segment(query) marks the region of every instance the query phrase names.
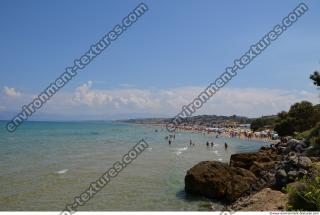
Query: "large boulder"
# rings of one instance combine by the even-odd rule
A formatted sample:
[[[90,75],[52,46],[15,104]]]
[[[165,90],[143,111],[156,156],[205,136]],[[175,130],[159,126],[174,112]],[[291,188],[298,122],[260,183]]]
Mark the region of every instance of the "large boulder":
[[[254,184],[257,180],[256,176],[248,170],[242,168],[236,167],[230,167],[226,164],[220,162],[214,161],[204,161],[199,163],[187,171],[185,178],[185,188],[186,192],[200,194],[210,198],[216,198],[214,199],[224,200],[227,202],[231,202],[235,200],[250,190],[252,184]]]

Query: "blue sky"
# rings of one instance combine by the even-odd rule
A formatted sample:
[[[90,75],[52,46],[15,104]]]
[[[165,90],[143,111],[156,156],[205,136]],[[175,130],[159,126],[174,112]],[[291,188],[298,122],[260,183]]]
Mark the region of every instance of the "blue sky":
[[[301,1],[204,1],[184,1],[154,0],[145,2],[150,10],[72,81],[66,86],[42,109],[35,115],[33,119],[108,119],[147,116],[169,116],[179,112],[180,106],[189,101],[212,81],[246,51],[285,16],[298,5]],[[1,0],[0,5],[0,59],[0,118],[11,118],[22,105],[31,101],[31,97],[41,92],[56,78],[94,43],[117,24],[141,2],[132,0],[122,1],[83,0],[31,1]],[[289,107],[292,102],[306,99],[319,104],[316,89],[308,78],[311,72],[320,68],[319,41],[320,1],[303,1],[309,6],[309,11],[233,80],[205,107],[198,113],[221,114],[236,114],[252,116],[275,113]]]

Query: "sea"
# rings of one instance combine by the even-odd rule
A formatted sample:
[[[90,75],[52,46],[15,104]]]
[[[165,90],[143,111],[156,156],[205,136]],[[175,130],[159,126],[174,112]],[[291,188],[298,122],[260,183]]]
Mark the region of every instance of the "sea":
[[[169,146],[167,136],[171,134],[164,127],[149,125],[141,125],[115,122],[97,121],[69,122],[25,122],[15,132],[10,133],[5,130],[6,121],[0,121],[0,211],[62,211],[67,204],[73,203],[74,197],[78,196],[87,189],[91,182],[95,181],[119,160],[142,139],[148,143],[149,147],[140,154],[102,189],[85,204],[76,209],[82,211],[197,211],[220,210],[224,205],[219,202],[199,196],[185,193],[184,188],[184,180],[187,170],[201,161],[210,160],[229,162],[230,156],[235,153],[257,151],[265,142],[243,140],[236,138],[218,137],[202,133],[195,133],[184,131],[178,131]],[[206,147],[206,141],[215,142],[213,147]],[[224,146],[226,141],[229,146],[226,150]],[[194,145],[190,147],[190,139]]]

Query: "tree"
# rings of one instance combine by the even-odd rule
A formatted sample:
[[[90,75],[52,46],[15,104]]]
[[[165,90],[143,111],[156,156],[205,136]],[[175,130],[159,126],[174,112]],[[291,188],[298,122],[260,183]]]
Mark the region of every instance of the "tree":
[[[299,103],[296,103],[290,107],[290,109],[288,113],[283,111],[278,114],[278,119],[275,126],[275,130],[280,136],[293,135],[295,131],[296,132],[303,132],[312,128],[316,125],[320,118],[320,113],[318,105],[313,106],[311,102],[305,101],[303,101]]]
[[[260,118],[256,118],[258,119],[253,120],[250,126],[250,128],[254,131],[258,130],[258,129],[263,127],[264,125],[263,120]]]
[[[314,126],[316,125],[317,121],[316,111],[314,107],[311,102],[305,101],[303,101],[299,103],[296,103],[293,105],[291,107],[288,114],[289,116],[295,119],[296,123],[294,126],[295,127],[295,131],[300,132],[302,132],[310,129]]]
[[[294,126],[295,122],[295,120],[293,118],[289,117],[285,118],[287,119],[283,119],[277,123],[276,124],[274,129],[279,135],[280,136],[288,136],[294,134],[295,130]]]
[[[315,85],[319,87],[320,85],[320,73],[317,71],[314,72],[314,73],[310,75],[310,79],[313,80],[314,84]]]
[[[253,120],[251,123],[250,128],[255,131],[266,128],[267,127],[274,127],[275,122],[277,117],[275,116],[264,116]]]

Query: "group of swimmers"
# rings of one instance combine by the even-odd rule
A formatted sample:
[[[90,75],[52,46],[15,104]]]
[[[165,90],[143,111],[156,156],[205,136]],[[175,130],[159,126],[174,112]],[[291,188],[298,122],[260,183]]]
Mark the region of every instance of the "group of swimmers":
[[[209,144],[208,140],[206,144],[208,148],[209,146],[210,145],[211,145],[212,148],[214,145],[214,143],[212,141],[211,144],[210,144]]]
[[[169,140],[168,141],[168,144],[171,145],[172,141],[172,139],[175,139],[175,134],[170,134],[170,135],[165,137],[165,139]],[[214,146],[214,142],[209,143],[209,141],[206,142],[207,147],[211,147],[209,146],[213,147]],[[189,145],[191,146],[195,146],[195,142],[194,144],[190,138],[190,140]],[[229,148],[228,147],[228,145],[226,141],[224,144],[225,149]],[[220,136],[216,135],[216,139],[217,138]]]
[[[206,142],[207,147],[211,146],[212,148],[214,146],[214,142],[209,143],[209,141]],[[195,146],[195,143],[190,140],[189,145],[191,146]],[[228,147],[228,145],[226,141],[224,144],[225,149],[229,148]],[[168,141],[168,144],[171,145],[172,141],[171,142],[171,137]],[[174,138],[175,140],[175,137]]]
[[[165,137],[165,139],[168,139],[168,144],[171,145],[172,141],[170,140],[175,139],[175,134],[171,135],[170,133],[170,135]]]

